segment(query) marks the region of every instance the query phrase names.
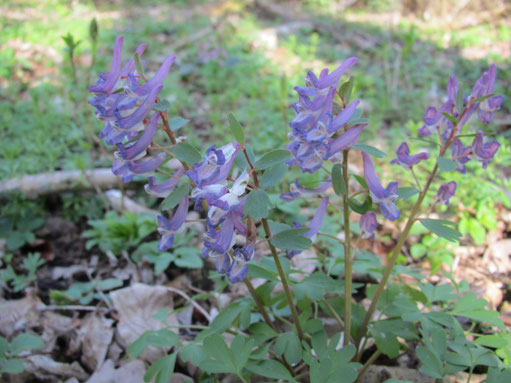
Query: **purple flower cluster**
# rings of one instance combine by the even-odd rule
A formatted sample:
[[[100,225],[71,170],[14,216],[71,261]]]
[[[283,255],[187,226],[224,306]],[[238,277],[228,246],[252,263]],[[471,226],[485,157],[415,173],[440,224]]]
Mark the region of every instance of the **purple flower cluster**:
[[[135,174],[140,175],[151,173],[162,164],[165,159],[165,153],[160,153],[153,156],[147,156],[147,149],[150,145],[154,137],[160,117],[158,112],[149,117],[156,102],[157,97],[163,87],[163,83],[176,56],[169,56],[152,79],[143,84],[139,84],[139,75],[136,70],[134,57],[129,60],[122,66],[122,57],[123,36],[118,36],[115,42],[111,67],[109,73],[101,73],[96,84],[89,86],[89,91],[95,95],[88,102],[95,107],[96,117],[106,124],[99,135],[110,145],[116,145],[118,150],[115,154],[116,159],[113,164],[113,173],[119,175],[124,182],[129,182]],[[135,50],[140,57],[145,50],[147,44],[142,44]]]
[[[289,124],[292,129],[288,136],[291,142],[288,147],[294,158],[290,164],[299,166],[303,172],[314,173],[321,167],[324,161],[330,160],[334,161],[339,160],[337,156],[339,152],[355,144],[362,130],[367,124],[362,124],[354,126],[342,133],[338,133],[341,128],[347,128],[347,124],[353,115],[359,103],[357,99],[343,109],[334,119],[333,115],[334,99],[339,81],[343,73],[359,60],[352,56],[330,74],[327,68],[320,72],[319,79],[313,72],[309,71],[305,80],[306,87],[294,87],[299,96],[299,102],[293,105],[297,115]]]
[[[248,264],[254,256],[255,247],[253,243],[246,242],[244,246],[235,248],[237,234],[247,237],[247,229],[243,221],[244,216],[245,194],[249,179],[248,173],[244,170],[228,189],[227,178],[230,172],[236,155],[242,147],[235,142],[216,149],[214,145],[208,149],[203,162],[194,164],[193,168],[186,173],[196,186],[191,193],[191,197],[195,199],[195,209],[201,209],[204,203],[209,206],[206,223],[207,230],[205,234],[205,240],[202,254],[203,258],[209,257],[215,261],[217,271],[223,274],[227,274],[228,278],[232,283],[241,281],[245,278],[248,271]]]
[[[455,75],[451,76],[447,90],[448,98],[438,111],[433,107],[428,108],[424,116],[424,126],[418,130],[419,135],[428,136],[437,132],[441,138],[441,145],[451,145],[451,159],[457,163],[456,171],[466,174],[466,163],[472,160],[480,161],[484,170],[492,159],[500,146],[497,141],[489,141],[484,137],[484,133],[481,129],[476,133],[471,145],[466,147],[459,136],[463,128],[469,121],[476,111],[479,119],[484,123],[489,124],[492,119],[493,113],[500,108],[504,98],[500,95],[493,95],[496,76],[496,64],[491,64],[490,69],[482,74],[474,86],[469,96],[465,98],[462,112],[456,109],[456,100],[458,96],[459,88]],[[441,186],[438,191],[436,201],[449,205],[449,200],[454,194],[456,190],[456,183],[452,181]],[[443,113],[449,114],[458,120],[455,128],[452,122],[447,119]],[[400,154],[398,149],[398,159],[401,164]]]

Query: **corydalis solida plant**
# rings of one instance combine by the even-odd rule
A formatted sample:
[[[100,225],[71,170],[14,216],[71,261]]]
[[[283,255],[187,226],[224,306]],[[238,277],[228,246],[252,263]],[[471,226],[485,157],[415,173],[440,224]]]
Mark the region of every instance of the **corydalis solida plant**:
[[[187,164],[187,159],[196,157],[190,147],[176,138],[169,125],[167,113],[158,107],[158,98],[165,78],[175,58],[168,57],[153,78],[148,80],[132,58],[122,67],[121,57],[123,40],[120,36],[115,43],[111,72],[102,74],[96,84],[89,87],[94,96],[89,103],[96,108],[96,116],[106,124],[101,134],[107,143],[118,147],[112,171],[128,183],[135,175],[148,175],[147,192],[156,197],[174,200],[169,217],[158,216],[159,248],[163,252],[172,248],[174,237],[184,224],[190,205],[206,216],[202,256],[213,261],[217,271],[233,283],[244,282],[268,327],[274,331],[280,331],[271,316],[278,317],[272,307],[267,308],[252,284],[248,267],[263,250],[263,242],[267,242],[292,320],[282,320],[293,328],[305,354],[313,346],[316,356],[304,360],[313,375],[319,353],[309,326],[305,326],[296,306],[298,299],[292,292],[292,286],[297,284],[286,271],[279,252],[292,259],[309,247],[315,236],[322,235],[320,228],[328,209],[340,206],[343,214],[344,240],[329,236],[344,245],[344,318],[335,317],[343,325],[343,349],[354,351],[348,360],[360,360],[366,343],[361,340],[375,334],[374,327],[368,327],[413,223],[420,217],[420,208],[441,167],[451,164],[460,172],[466,172],[466,163],[473,160],[482,162],[484,169],[493,158],[500,145],[495,141],[487,142],[482,131],[477,132],[469,147],[463,143],[462,131],[474,114],[485,123],[490,123],[493,114],[502,104],[502,96],[492,95],[497,70],[494,65],[482,75],[468,96],[458,105],[459,86],[455,75],[448,82],[447,101],[438,109],[429,107],[424,116],[424,126],[417,132],[422,136],[438,135],[439,156],[422,189],[413,169],[433,157],[433,153],[423,152],[411,154],[407,142],[401,143],[391,164],[401,165],[412,173],[417,182],[418,198],[410,213],[404,216],[398,208],[398,182],[390,181],[385,189],[371,157],[375,149],[365,145],[357,145],[359,137],[368,124],[360,117],[359,100],[349,102],[351,94],[339,84],[344,72],[357,64],[357,58],[351,57],[331,73],[325,68],[318,76],[308,71],[304,87],[295,87],[299,101],[293,105],[297,115],[290,123],[288,150],[277,150],[263,155],[256,161],[245,145],[244,133],[234,117],[228,118],[236,140],[221,146],[214,145],[207,149],[204,157]],[[355,261],[357,246],[352,247],[350,225],[352,211],[360,215],[360,239],[374,239],[380,215],[392,222],[407,216],[407,221],[382,273],[369,308],[356,326],[352,326],[352,266]],[[279,169],[296,166],[303,172],[312,174],[326,168],[327,163],[332,167],[327,176],[316,188],[306,188],[297,181],[280,197],[284,201],[319,197],[319,205],[308,225],[285,225],[273,233],[268,220],[272,204],[265,190],[279,182],[283,175]],[[181,166],[163,183],[158,184],[152,173],[156,171],[166,173],[167,169],[161,167],[169,155],[168,150],[153,141],[160,126],[171,140],[173,154],[181,161]],[[349,164],[350,155],[361,155],[367,188],[357,193],[365,196],[364,204],[351,192]],[[440,186],[435,202],[448,205],[458,186],[453,180]],[[292,375],[296,375],[294,359],[281,353],[274,356]],[[359,375],[366,370],[354,362],[349,368]],[[146,48],[144,44],[137,48],[136,54],[139,58]],[[262,230],[264,238],[257,238],[257,224]],[[235,372],[243,379],[241,369]]]

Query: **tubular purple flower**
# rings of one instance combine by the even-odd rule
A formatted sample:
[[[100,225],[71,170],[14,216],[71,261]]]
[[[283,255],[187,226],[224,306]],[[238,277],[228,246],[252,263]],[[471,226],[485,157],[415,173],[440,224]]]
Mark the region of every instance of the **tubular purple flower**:
[[[135,61],[133,57],[126,62],[120,73],[121,78],[129,76],[127,75],[132,73],[136,70],[135,65]],[[144,53],[147,46],[147,44],[143,43],[137,47],[135,52],[141,57],[143,53]]]
[[[138,160],[140,161],[131,161],[128,163],[129,169],[132,173],[141,175],[142,174],[150,173],[157,169],[166,159],[166,154],[162,152],[144,161]]]
[[[317,77],[312,71],[309,71],[305,80],[306,86],[304,87],[295,87],[296,92],[301,96],[310,96],[325,93],[325,90],[331,87],[336,88],[341,77],[347,69],[356,64],[358,60],[356,57],[350,57],[330,74],[327,68],[322,70],[319,79]]]
[[[291,201],[301,196],[308,198],[323,194],[327,189],[331,187],[331,182],[323,182],[318,186],[314,188],[310,188],[310,189],[302,187],[297,178],[294,183],[290,184],[290,193],[281,193],[280,198],[286,201]]]
[[[483,73],[477,81],[472,90],[467,100],[470,104],[462,118],[459,121],[459,126],[461,127],[465,125],[469,120],[475,111],[479,108],[481,103],[472,103],[473,100],[479,98],[489,95],[493,93],[494,86],[496,78],[496,65],[491,63],[489,70]],[[486,104],[482,110],[484,111],[478,116],[485,122],[487,120],[491,120],[491,111],[489,116],[485,110]]]
[[[189,177],[199,188],[203,188],[204,186],[219,183],[225,180],[231,169],[236,155],[240,148],[239,144],[235,143],[232,143],[225,145],[219,149],[215,149],[216,144],[206,150],[206,157],[202,163],[195,163],[192,170],[187,171],[186,173]]]
[[[396,220],[401,216],[395,204],[398,197],[397,192],[398,182],[390,182],[385,190],[376,175],[372,161],[370,157],[367,153],[362,152],[364,171],[364,176],[370,192],[372,200],[380,204],[380,210],[384,217],[392,221]]]
[[[321,201],[315,214],[308,226],[309,229],[310,230],[303,234],[304,236],[312,239],[319,231],[322,225],[326,211],[328,206],[329,198],[325,197]],[[286,255],[289,259],[296,255],[301,253],[301,251],[295,250],[286,250]],[[297,222],[293,223],[293,228],[299,228],[302,226]]]
[[[155,87],[157,87],[162,84],[167,76],[170,69],[176,58],[176,56],[168,56],[164,61],[160,67],[157,73],[146,83],[132,90],[136,92],[140,96],[148,94]]]
[[[361,239],[374,239],[375,235],[375,231],[378,225],[377,220],[376,214],[373,212],[367,212],[361,216],[359,224],[361,232]]]
[[[476,135],[472,144],[472,148],[473,152],[472,157],[478,161],[482,162],[483,168],[486,169],[489,162],[492,161],[495,154],[500,147],[500,143],[497,141],[493,141],[484,143],[484,136],[483,131],[479,131]]]
[[[183,176],[185,171],[183,167],[180,167],[174,174],[174,175],[164,182],[160,184],[155,184],[155,176],[148,177],[148,183],[144,187],[146,192],[156,198],[165,198],[169,195],[172,190],[174,190],[177,185],[180,181],[181,177]]]
[[[248,272],[248,266],[249,262],[253,259],[254,253],[254,246],[251,242],[242,247],[234,249],[232,263],[230,268],[228,272],[228,278],[231,283],[235,283],[243,281],[246,277]]]
[[[450,205],[449,199],[453,196],[454,196],[457,186],[455,181],[451,181],[440,186],[440,187],[437,193],[436,202],[444,204],[448,206]]]
[[[350,147],[356,144],[361,133],[363,129],[368,124],[360,124],[362,125],[357,125],[351,128],[344,133],[339,137],[331,142],[329,148],[328,158],[330,158],[337,153]]]
[[[158,123],[160,119],[160,113],[154,113],[145,129],[138,140],[128,145],[117,144],[119,151],[117,152],[120,157],[125,160],[131,160],[145,154],[146,149],[148,148],[152,141],[155,135]]]
[[[164,216],[158,216],[158,231],[162,236],[159,242],[158,249],[161,251],[165,251],[171,248],[173,243],[174,238],[174,234],[179,230],[185,221],[188,212],[189,202],[189,198],[186,194],[181,200],[171,220],[167,220]]]
[[[498,95],[500,96],[494,96],[482,101],[479,106],[478,116],[480,120],[488,124],[491,122],[493,114],[495,111],[499,110],[505,97]]]
[[[472,146],[465,147],[461,140],[459,138],[455,138],[452,145],[452,159],[458,163],[458,166],[456,170],[464,174],[466,173],[466,163],[470,161],[470,156],[472,153]]]
[[[115,120],[112,123],[114,128],[126,131],[127,130],[142,130],[144,126],[143,125],[143,121],[146,116],[150,113],[155,104],[156,98],[163,87],[162,85],[158,85],[152,89],[142,103],[134,112],[127,116],[123,116],[123,114],[118,110],[114,111]]]
[[[118,36],[115,40],[113,57],[111,67],[109,73],[102,73],[98,82],[94,85],[89,85],[89,91],[95,93],[96,95],[107,94],[111,93],[117,83],[120,74],[122,61],[122,57],[123,36]]]
[[[326,197],[322,199],[322,200],[313,218],[308,226],[310,230],[308,232],[304,233],[304,236],[311,238],[315,236],[319,231],[323,222],[324,217],[328,205],[329,199],[330,198]]]
[[[344,109],[343,109],[341,113],[334,118],[331,125],[328,131],[332,133],[336,132],[346,124],[347,124],[353,115],[356,109],[360,102],[360,100],[356,100],[351,103]]]
[[[406,168],[410,168],[415,165],[424,160],[429,159],[429,154],[425,152],[422,152],[415,155],[410,155],[409,145],[405,142],[402,142],[397,151],[397,159],[394,159],[389,163],[394,164],[398,164]]]
[[[341,77],[345,71],[354,65],[358,62],[358,58],[354,57],[351,57],[346,60],[337,68],[332,72],[328,75],[328,70],[322,72],[319,79],[318,84],[318,89],[323,89],[327,87],[332,87],[336,88]]]

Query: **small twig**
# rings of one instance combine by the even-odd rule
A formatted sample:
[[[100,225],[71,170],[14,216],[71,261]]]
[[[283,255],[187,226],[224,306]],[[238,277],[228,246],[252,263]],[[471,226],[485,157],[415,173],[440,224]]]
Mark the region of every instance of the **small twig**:
[[[178,289],[169,286],[165,286],[166,289],[179,295],[188,301],[207,319],[210,324],[212,320],[212,319],[210,315],[196,302],[192,298],[182,291]]]
[[[45,306],[38,309],[40,311],[57,311],[61,310],[70,311],[98,311],[103,309],[105,309],[97,306],[92,306],[70,305],[61,305],[63,306],[55,305],[47,305],[49,306]]]

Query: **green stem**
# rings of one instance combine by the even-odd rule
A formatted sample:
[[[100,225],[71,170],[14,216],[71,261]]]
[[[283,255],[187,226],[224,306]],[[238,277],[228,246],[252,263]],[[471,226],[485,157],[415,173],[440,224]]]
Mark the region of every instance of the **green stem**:
[[[265,234],[267,240],[275,263],[277,268],[292,315],[295,326],[300,340],[304,340],[304,334],[300,324],[298,315],[289,286],[288,282],[281,263],[276,249],[270,241],[270,239],[272,236],[268,221],[266,218],[262,218],[262,223],[264,228]],[[252,163],[245,148],[243,148],[243,152],[246,159],[250,167],[256,189],[259,189],[259,183],[257,175],[257,172]]]
[[[245,277],[244,282],[250,293],[259,310],[263,317],[267,325],[271,327],[275,332],[278,332],[275,326],[271,320],[267,312],[267,311],[262,302],[250,280],[250,279],[246,278]]]
[[[359,372],[358,374],[358,378],[360,378],[367,370],[374,361],[381,355],[381,351],[380,350],[376,350],[371,356],[364,364],[362,368]]]
[[[345,255],[345,321],[344,340],[343,344],[346,346],[350,343],[351,333],[351,324],[352,308],[351,304],[352,296],[352,263],[351,254],[350,221],[349,214],[350,216],[349,199],[349,191],[348,184],[349,180],[348,167],[348,159],[349,151],[344,149],[343,154],[343,161],[342,165],[344,182],[346,186],[346,192],[343,197],[344,221],[344,225],[345,239],[344,243]]]
[[[361,339],[365,334],[368,325],[375,310],[378,301],[390,276],[390,275],[405,242],[419,212],[422,203],[439,169],[437,161],[431,173],[423,190],[420,191],[418,199],[409,216],[405,227],[403,231],[400,235],[397,243],[393,251],[392,256],[387,265],[382,278],[377,288],[377,290],[372,300],[359,331],[356,341],[357,350]],[[441,147],[439,156],[443,157],[455,138],[459,127],[455,124],[452,129],[450,135],[445,144]],[[470,101],[458,118],[458,121],[462,119],[464,115],[470,107]],[[361,349],[357,352],[362,353]]]
[[[404,229],[400,236],[386,267],[382,278],[379,284],[359,331],[356,342],[357,349],[360,343],[360,340],[364,335],[370,320],[375,310],[378,301],[388,280],[398,258],[401,253],[402,248],[406,240],[417,215],[424,198],[438,170],[438,164],[436,164],[430,176],[424,189],[420,193],[417,201],[411,212]]]
[[[262,219],[262,221],[265,232],[275,264],[276,264],[278,271],[284,290],[292,315],[295,326],[300,340],[304,340],[304,334],[300,324],[298,315],[289,286],[288,282],[281,263],[276,249],[273,245],[269,240],[272,237],[269,225],[267,219]]]

